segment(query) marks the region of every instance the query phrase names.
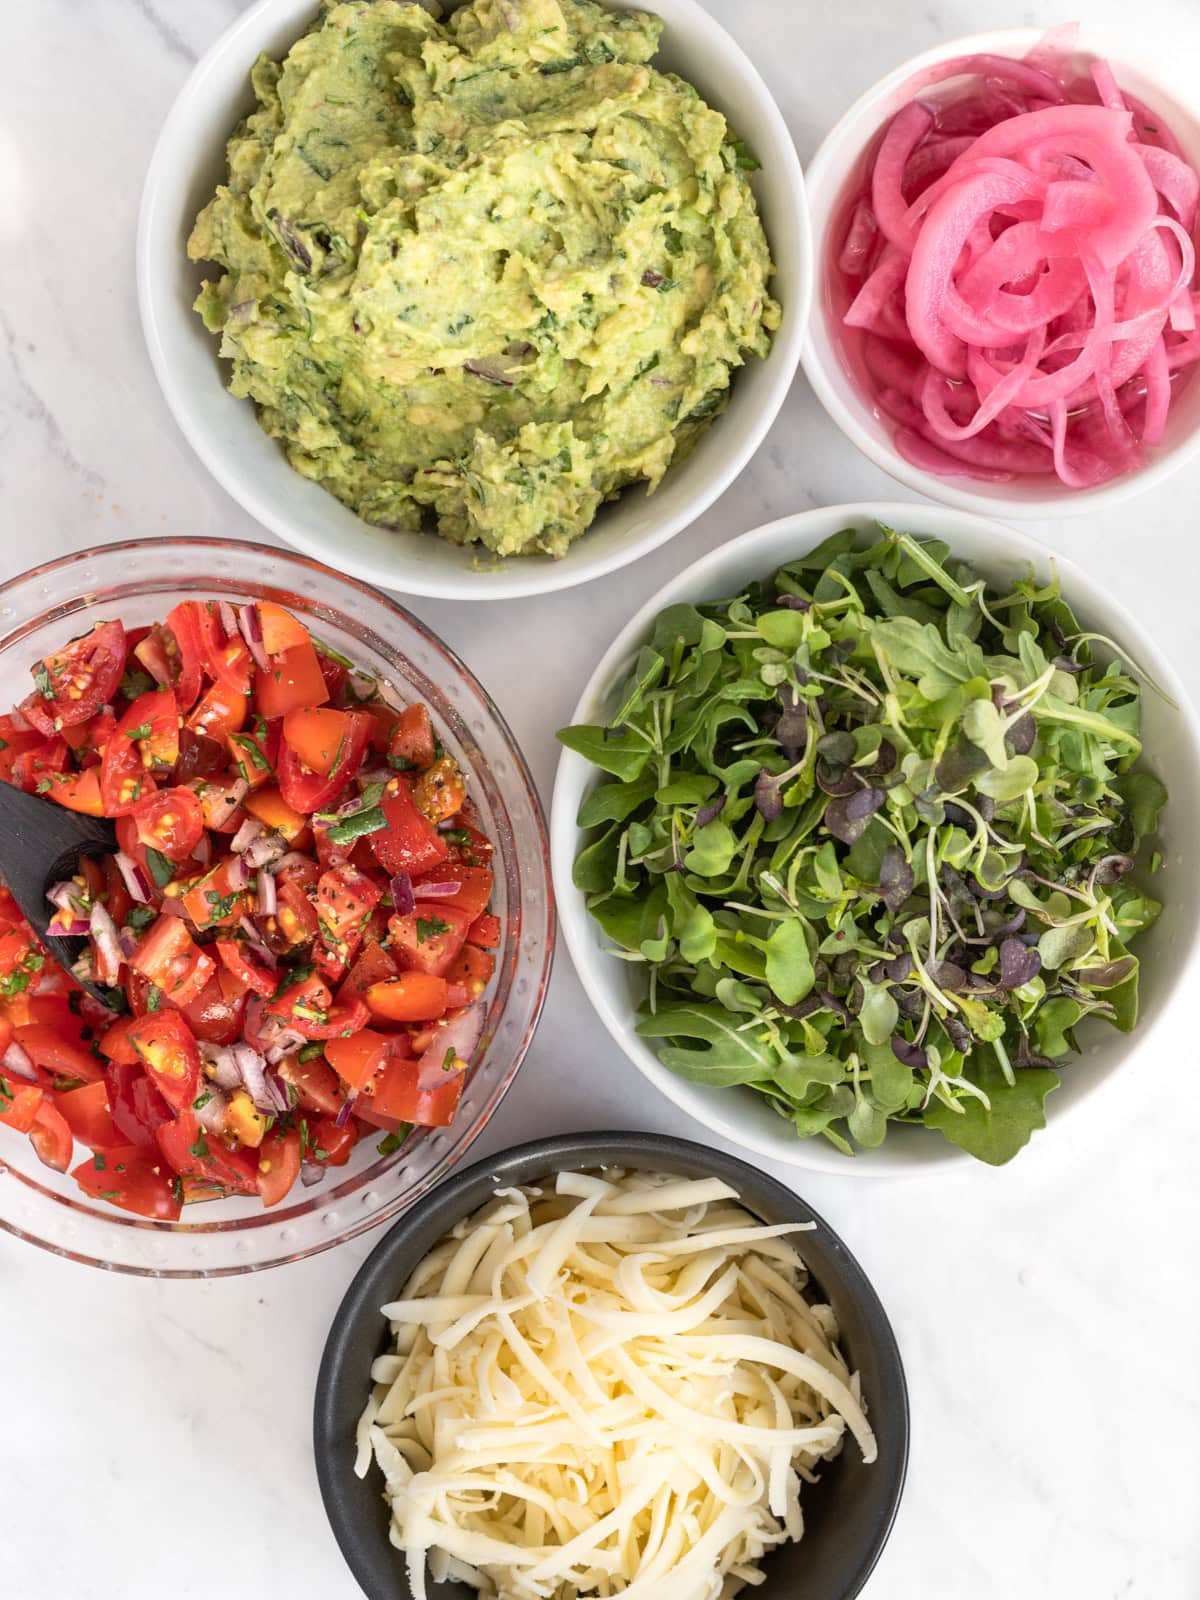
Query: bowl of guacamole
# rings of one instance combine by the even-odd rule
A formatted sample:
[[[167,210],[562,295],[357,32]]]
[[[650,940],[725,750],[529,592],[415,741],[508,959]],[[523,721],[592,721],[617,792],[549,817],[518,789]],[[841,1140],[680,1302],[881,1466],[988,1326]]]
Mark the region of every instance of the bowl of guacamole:
[[[472,0],[444,17],[410,0],[348,0],[327,6],[260,0],[202,61],[167,122],[148,177],[138,250],[142,309],[152,357],[179,422],[234,498],[290,543],[369,580],[413,592],[487,599],[562,587],[615,568],[667,539],[703,511],[744,465],[772,420],[794,372],[810,296],[809,245],[801,172],[783,121],[752,66],[693,0],[664,0],[652,12],[593,0]]]

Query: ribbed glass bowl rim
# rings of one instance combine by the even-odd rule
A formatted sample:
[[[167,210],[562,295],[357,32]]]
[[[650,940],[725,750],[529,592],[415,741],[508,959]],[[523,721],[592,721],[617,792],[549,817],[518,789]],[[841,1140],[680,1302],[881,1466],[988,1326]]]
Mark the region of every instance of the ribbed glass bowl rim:
[[[461,1129],[429,1170],[414,1185],[338,1229],[296,1250],[278,1248],[266,1259],[227,1265],[176,1267],[113,1261],[54,1241],[14,1222],[0,1211],[0,1231],[69,1261],[125,1275],[172,1279],[205,1279],[238,1276],[303,1260],[345,1243],[395,1218],[435,1187],[460,1160],[486,1126],[512,1082],[535,1035],[546,998],[556,942],[556,909],[552,885],[546,815],[528,764],[508,722],[475,674],[437,634],[389,593],[298,552],[260,541],[207,535],[168,535],[97,543],[31,567],[0,583],[0,605],[39,580],[95,560],[128,558],[129,568],[104,589],[119,599],[122,593],[170,586],[170,575],[157,568],[152,576],[137,575],[136,558],[153,554],[159,563],[169,551],[243,553],[247,558],[268,560],[287,570],[307,572],[352,599],[355,592],[389,611],[433,651],[457,687],[475,697],[481,711],[501,738],[538,830],[536,860],[544,904],[545,951],[526,1027],[479,1117]],[[0,613],[0,660],[35,629],[77,611],[84,594],[36,609],[28,605],[8,625]],[[187,1224],[189,1237],[218,1237],[279,1227],[279,1219],[266,1209],[249,1216],[220,1222]],[[353,1178],[323,1189],[288,1216],[312,1217],[373,1181],[369,1168]],[[61,1196],[34,1183],[6,1163],[0,1146],[0,1181],[14,1179],[66,1211],[75,1209],[99,1218],[90,1204]],[[164,1224],[112,1210],[100,1218],[106,1225],[166,1236],[180,1231],[177,1224]],[[180,589],[195,587],[181,570]],[[398,660],[403,652],[381,641]],[[282,592],[289,589],[285,579],[276,586]]]

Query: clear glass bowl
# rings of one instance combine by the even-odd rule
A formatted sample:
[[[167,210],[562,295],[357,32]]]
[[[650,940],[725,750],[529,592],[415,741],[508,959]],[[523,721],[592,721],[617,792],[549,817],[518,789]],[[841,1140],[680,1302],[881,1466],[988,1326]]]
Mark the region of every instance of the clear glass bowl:
[[[497,848],[494,905],[504,927],[482,1040],[455,1119],[449,1128],[416,1131],[399,1152],[381,1159],[375,1138],[363,1138],[346,1167],[328,1173],[319,1187],[297,1188],[283,1205],[268,1211],[244,1197],[187,1206],[176,1223],[146,1221],[85,1197],[70,1178],[41,1164],[27,1139],[0,1127],[0,1228],[69,1259],[122,1272],[161,1277],[217,1277],[293,1262],[336,1245],[396,1215],[432,1187],[467,1150],[506,1092],[533,1036],[545,996],[554,946],[554,915],[544,817],[529,770],[500,712],[463,663],[410,613],[382,594],[305,557],[258,544],[203,538],[115,543],[37,567],[0,586],[0,710],[28,693],[30,665],[107,615],[134,626],[162,618],[178,600],[203,596],[274,600],[306,618],[317,636],[379,678],[388,698],[425,701],[443,744],[469,774],[469,791]]]

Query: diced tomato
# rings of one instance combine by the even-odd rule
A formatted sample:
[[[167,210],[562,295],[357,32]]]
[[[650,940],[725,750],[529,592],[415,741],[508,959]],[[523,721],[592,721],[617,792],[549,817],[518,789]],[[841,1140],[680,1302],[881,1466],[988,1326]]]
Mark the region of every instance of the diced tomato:
[[[445,977],[463,946],[473,918],[467,913],[438,900],[425,902],[418,901],[413,912],[403,917],[393,916],[389,922],[393,948],[403,968]]]
[[[447,1126],[452,1121],[462,1093],[466,1073],[459,1071],[446,1073],[445,1082],[430,1090],[421,1090],[418,1085],[419,1069],[416,1060],[406,1058],[393,1052],[356,1104],[355,1111],[362,1119],[393,1131],[405,1123],[423,1126]]]
[[[206,984],[196,997],[179,1008],[196,1039],[219,1045],[231,1045],[240,1039],[245,1007],[245,990],[232,999],[225,992],[216,973]]]
[[[423,703],[416,703],[405,708],[400,714],[390,738],[388,749],[389,757],[400,770],[424,769],[435,761],[434,735],[429,711]]]
[[[317,885],[317,907],[322,936],[330,943],[347,941],[351,934],[360,934],[366,918],[382,897],[383,888],[351,865],[339,865],[322,874]]]
[[[318,914],[302,883],[294,879],[277,882],[277,910],[263,922],[271,948],[283,953],[307,945],[317,938],[319,930]]]
[[[343,703],[346,685],[349,678],[349,669],[342,663],[337,661],[319,646],[315,646],[319,664],[329,699],[338,704]]]
[[[196,999],[216,972],[216,962],[211,955],[197,947],[185,922],[178,917],[162,915],[146,931],[129,960],[130,968],[156,986],[173,1005],[184,1006]]]
[[[53,705],[52,719],[63,727],[86,723],[106,702],[112,701],[123,672],[126,653],[125,631],[121,623],[115,620],[96,624],[90,633],[73,641],[44,660],[43,696]]]
[[[495,958],[491,953],[467,942],[446,973],[446,980],[449,986],[447,1000],[448,1009],[457,1009],[473,1003],[483,996],[495,970]]]
[[[209,779],[227,775],[230,759],[227,745],[204,734],[197,733],[185,724],[180,730],[180,755],[172,775],[176,784],[190,784],[199,779]]]
[[[398,976],[372,984],[365,994],[366,1002],[373,1015],[394,1022],[429,1022],[442,1017],[448,1007],[446,979],[418,971],[407,971]]]
[[[75,1138],[93,1150],[107,1148],[126,1142],[114,1124],[109,1102],[109,1090],[107,1081],[103,1079],[82,1087],[57,1094],[55,1103]]]
[[[248,647],[238,631],[227,633],[221,621],[216,601],[197,603],[194,615],[198,631],[204,668],[215,682],[235,694],[248,695],[250,691],[252,660]]]
[[[18,710],[30,727],[40,735],[42,739],[50,739],[66,731],[56,724],[56,714],[53,704],[38,692],[33,692],[19,703]]]
[[[398,969],[392,956],[378,941],[365,942],[353,964],[337,995],[338,1002],[343,1002],[356,997],[363,997],[371,985],[396,975]]]
[[[246,869],[240,857],[230,856],[222,860],[182,895],[182,906],[199,930],[236,923],[244,912],[246,904],[245,895]]]
[[[327,777],[344,752],[351,726],[350,713],[328,707],[306,707],[288,713],[282,720],[282,737],[301,763],[323,777]]]
[[[173,1221],[179,1219],[181,1202],[171,1174],[163,1161],[132,1145],[122,1145],[93,1155],[74,1169],[71,1175],[85,1193],[136,1214],[158,1220]]]
[[[105,815],[115,817],[131,812],[141,798],[153,787],[155,768],[173,769],[179,757],[179,722],[176,698],[172,690],[153,690],[139,696],[122,716],[107,743],[100,771],[100,779]]]
[[[442,757],[414,778],[412,790],[414,803],[419,811],[434,824],[444,823],[455,816],[461,809],[466,797],[465,781],[456,761],[449,757]]]
[[[356,1134],[349,1125],[338,1127],[335,1119],[319,1117],[307,1123],[307,1149],[302,1142],[301,1151],[303,1158],[325,1166],[343,1166],[348,1162],[356,1141]]]
[[[275,1129],[266,1137],[260,1150],[257,1171],[258,1190],[264,1206],[270,1207],[276,1204],[289,1193],[300,1173],[301,1136],[298,1128]]]
[[[227,776],[196,780],[192,786],[201,806],[206,827],[215,832],[224,833],[235,833],[244,819],[243,800],[248,798],[246,781],[239,777]]]
[[[279,982],[278,974],[270,971],[250,957],[241,943],[236,940],[217,939],[214,946],[225,968],[252,990],[263,997],[269,997],[274,994]]]
[[[198,601],[184,601],[169,611],[166,621],[175,647],[174,653],[177,676],[173,679],[179,706],[183,710],[189,710],[199,697],[203,684],[204,662],[198,615],[202,608]]]
[[[501,939],[501,925],[498,917],[489,913],[483,913],[476,918],[468,932],[467,943],[488,950],[498,949]]]
[[[157,1151],[156,1128],[173,1117],[171,1108],[143,1069],[130,1044],[133,1060],[115,1059],[110,1062],[105,1075],[109,1104],[115,1128],[125,1142],[144,1148]]]
[[[138,1018],[131,1024],[128,1036],[149,1075],[169,1105],[178,1110],[190,1107],[197,1094],[200,1075],[200,1058],[195,1038],[180,1013],[173,1009],[163,1009]]]
[[[328,1040],[325,1047],[325,1055],[329,1064],[349,1089],[359,1091],[369,1082],[382,1065],[389,1053],[390,1041],[387,1036],[365,1027],[348,1037],[336,1037]]]
[[[228,744],[235,771],[249,784],[251,791],[267,787],[274,782],[281,737],[282,722],[279,718],[268,723],[256,715],[252,727],[228,734]]]
[[[99,1036],[98,1047],[109,1063],[136,1065],[139,1059],[131,1041],[128,1037],[128,1032],[134,1018],[130,1016],[124,1016],[117,1019]]]
[[[365,1025],[370,1015],[365,1003],[356,997],[334,1004],[329,989],[314,972],[282,990],[266,1007],[267,1013],[283,1020],[286,1025],[312,1040],[331,1040],[342,1034],[355,1033]]]
[[[299,1051],[282,1059],[275,1068],[279,1076],[295,1089],[299,1105],[302,1109],[336,1116],[345,1097],[345,1092],[335,1072],[321,1056],[302,1060]]]
[[[14,1028],[14,1037],[36,1067],[49,1074],[81,1079],[85,1082],[96,1082],[104,1076],[104,1063],[99,1060],[79,1041],[66,1036],[55,1024],[44,1022],[33,1022]]]
[[[66,772],[70,766],[71,754],[69,747],[61,737],[56,737],[24,750],[15,758],[12,768],[12,782],[28,793],[46,792],[60,774]]]
[[[178,649],[173,636],[162,626],[156,624],[148,628],[133,629],[128,633],[126,642],[134,658],[159,687],[172,687],[177,676],[175,668],[178,656]]]
[[[263,650],[269,656],[275,656],[312,642],[306,626],[290,612],[273,602],[263,601],[258,603],[257,609],[262,635]]]
[[[44,1099],[37,1109],[33,1125],[29,1131],[29,1138],[40,1160],[46,1165],[59,1172],[67,1171],[73,1150],[73,1138],[71,1130],[62,1114],[50,1100]]]
[[[374,725],[371,740],[371,749],[382,755],[389,751],[392,736],[401,716],[393,707],[380,700],[373,700],[359,704],[359,709],[371,717]]]
[[[40,1085],[28,1084],[21,1080],[0,1074],[0,1123],[20,1133],[28,1133],[32,1127],[38,1110],[43,1101],[45,1092]]]
[[[194,732],[219,740],[238,732],[244,724],[249,706],[248,695],[220,681],[212,684],[187,718],[187,726]]]
[[[28,751],[36,748],[45,742],[43,735],[35,729],[18,725],[12,716],[0,716],[0,780],[19,782],[13,775],[14,765],[18,757]]]
[[[267,651],[269,670],[265,673],[260,670],[256,673],[255,696],[259,711],[265,718],[281,717],[296,709],[326,704],[328,693],[315,649],[310,641],[301,642],[275,654]]]
[[[279,833],[296,847],[310,824],[307,816],[289,806],[276,786],[269,786],[247,795],[245,799],[245,809],[261,821],[268,828]]]
[[[327,808],[350,782],[361,767],[373,726],[372,719],[360,711],[342,713],[346,718],[346,731],[327,775],[309,769],[289,743],[285,733],[281,741],[279,760],[279,787],[284,801],[296,811],[310,813]]]
[[[204,834],[204,814],[201,804],[193,790],[183,785],[161,790],[139,801],[131,812],[139,841],[146,848],[153,848],[172,862],[179,863],[189,858]]]
[[[6,928],[0,936],[0,977],[6,977],[25,964],[29,957],[36,952],[29,929],[23,924]]]
[[[379,863],[389,877],[402,872],[415,877],[426,872],[447,859],[449,848],[436,829],[415,806],[408,783],[397,775],[386,787],[381,804],[388,826],[370,835],[370,842]]]
[[[207,1180],[233,1192],[249,1194],[257,1191],[257,1159],[241,1150],[230,1150],[217,1135],[205,1133],[191,1110],[182,1110],[177,1118],[157,1129],[158,1144],[166,1161],[177,1174],[200,1180]]]
[[[451,868],[444,866],[433,873],[425,875],[425,881],[453,881],[459,884],[459,890],[453,895],[439,897],[440,904],[464,911],[473,921],[485,911],[490,899],[494,882],[494,874],[490,868],[472,867],[456,865]],[[419,900],[421,896],[421,880],[416,880],[413,885],[415,897]]]

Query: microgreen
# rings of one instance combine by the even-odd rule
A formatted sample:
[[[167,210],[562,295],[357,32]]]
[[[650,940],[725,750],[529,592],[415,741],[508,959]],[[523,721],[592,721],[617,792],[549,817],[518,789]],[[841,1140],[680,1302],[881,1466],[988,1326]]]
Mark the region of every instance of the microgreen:
[[[1088,1017],[1128,1030],[1137,1022],[1138,959],[1128,948],[1161,909],[1136,881],[1167,792],[1139,760],[1140,686],[1127,668],[1081,631],[1055,580],[1039,586],[1031,575],[999,594],[939,542],[881,528],[873,543],[847,529],[731,600],[665,610],[615,702],[611,723],[562,729],[560,739],[610,776],[585,797],[577,820],[585,835],[573,876],[617,957],[646,968],[645,1001],[638,1027],[670,1069],[696,1082],[757,1092],[803,1136],[821,1135],[847,1154],[881,1143],[891,1123],[920,1123],[992,1165],[1008,1161],[1044,1123],[1044,1104]]]

